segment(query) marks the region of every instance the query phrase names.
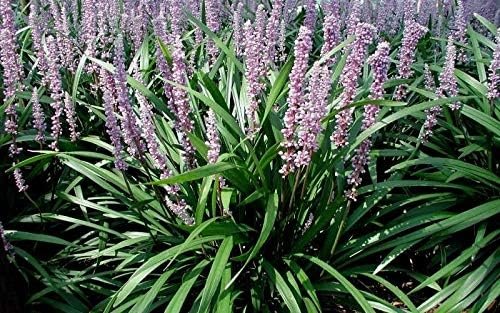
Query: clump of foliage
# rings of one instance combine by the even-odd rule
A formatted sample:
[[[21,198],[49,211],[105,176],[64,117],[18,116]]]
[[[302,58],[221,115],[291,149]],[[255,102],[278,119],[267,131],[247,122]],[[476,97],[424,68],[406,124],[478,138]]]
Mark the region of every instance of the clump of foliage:
[[[37,312],[386,312],[485,312],[493,309],[499,294],[500,260],[498,218],[500,211],[500,108],[499,103],[500,33],[494,23],[495,2],[489,9],[472,1],[338,1],[284,0],[262,1],[174,1],[33,0],[29,3],[0,0],[2,99],[0,118],[5,126],[0,135],[3,200],[0,259],[28,285],[25,308]]]

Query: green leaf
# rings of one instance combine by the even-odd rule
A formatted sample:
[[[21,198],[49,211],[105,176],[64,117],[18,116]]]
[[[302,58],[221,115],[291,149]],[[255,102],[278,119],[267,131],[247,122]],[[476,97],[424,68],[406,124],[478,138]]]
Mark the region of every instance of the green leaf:
[[[234,237],[230,236],[225,238],[218,250],[206,281],[205,287],[203,289],[201,295],[201,300],[200,304],[198,308],[198,313],[203,313],[208,311],[209,306],[212,301],[222,277],[224,270],[229,259],[230,254],[233,247],[233,238]]]
[[[261,232],[255,244],[250,252],[246,258],[244,265],[240,269],[234,276],[232,280],[228,284],[225,288],[226,290],[236,280],[246,267],[249,263],[258,253],[262,247],[266,242],[269,236],[274,228],[274,224],[276,219],[278,208],[278,202],[279,200],[276,191],[274,194],[270,195],[267,201],[266,209],[262,228]],[[235,258],[235,260],[241,260],[245,255]]]
[[[290,288],[286,283],[284,279],[280,273],[267,261],[263,259],[262,266],[263,268],[269,276],[269,280],[274,284],[282,298],[284,302],[290,311],[292,313],[300,313],[301,310],[297,302],[293,293]]]
[[[301,253],[297,254],[294,254],[294,256],[304,258],[317,265],[327,272],[340,282],[353,297],[356,301],[366,313],[375,313],[375,312],[368,302],[358,289],[336,270],[325,262],[315,257],[306,255]]]
[[[196,180],[217,174],[221,174],[225,171],[236,168],[236,165],[228,163],[222,162],[214,164],[208,164],[197,168],[190,171],[169,177],[165,179],[158,180],[150,183],[154,185],[169,185],[182,183],[190,181]]]

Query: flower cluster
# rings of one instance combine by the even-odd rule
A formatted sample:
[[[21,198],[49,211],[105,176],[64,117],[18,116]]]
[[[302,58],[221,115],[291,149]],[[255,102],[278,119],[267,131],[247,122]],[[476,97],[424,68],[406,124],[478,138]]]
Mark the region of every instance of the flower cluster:
[[[128,152],[134,157],[138,157],[143,149],[143,144],[141,140],[140,132],[136,115],[132,108],[129,97],[127,85],[127,74],[125,68],[125,60],[122,34],[119,34],[116,39],[115,44],[115,53],[114,60],[115,70],[114,81],[117,98],[117,106],[122,116],[121,124],[121,128],[123,132],[123,138],[128,148]]]
[[[362,1],[360,0],[353,0],[351,4],[350,11],[346,26],[346,31],[347,35],[356,35],[356,32],[358,28],[358,24],[360,23],[361,19]]]
[[[276,45],[278,42],[279,32],[282,13],[283,8],[284,4],[284,0],[274,0],[271,14],[267,23],[266,32],[266,38],[268,50],[268,55],[267,57],[269,61],[276,61]]]
[[[221,24],[220,16],[221,12],[221,6],[220,0],[205,0],[205,7],[207,26],[212,32],[216,33],[220,30]],[[212,63],[214,63],[218,55],[218,51],[217,47],[213,41],[209,41],[207,44],[207,51],[211,59]]]
[[[32,103],[32,108],[33,126],[37,131],[37,135],[35,136],[35,140],[42,144],[45,140],[45,129],[46,131],[45,115],[42,107],[39,101],[39,96],[37,87],[34,87],[33,89],[31,101]]]
[[[101,68],[99,74],[99,85],[102,93],[104,112],[106,117],[105,124],[107,133],[110,138],[113,149],[114,161],[115,167],[119,170],[127,170],[127,165],[124,161],[122,155],[123,146],[121,140],[121,132],[115,112],[115,107],[117,106],[117,102],[114,96],[116,93],[115,83],[112,75],[103,68]]]
[[[493,59],[491,63],[489,68],[488,83],[488,99],[493,100],[500,97],[500,39],[500,27],[497,32],[495,49],[493,55]]]
[[[358,78],[360,74],[366,57],[368,45],[371,43],[376,29],[373,25],[365,23],[359,23],[355,33],[355,40],[350,45],[345,67],[344,68],[340,78],[340,83],[344,89],[340,97],[341,98],[339,108],[344,109],[336,115],[336,127],[331,139],[338,148],[347,145],[348,138],[348,130],[352,122],[352,117],[353,109],[345,109],[355,99]]]
[[[309,57],[312,47],[312,32],[308,27],[302,26],[299,30],[298,36],[295,42],[294,51],[294,64],[290,76],[288,100],[287,98],[288,107],[284,119],[284,127],[282,131],[284,138],[282,145],[286,151],[279,152],[285,163],[279,172],[285,176],[294,171],[296,167],[295,160],[295,130],[298,120],[297,115],[300,108],[305,103],[305,77],[307,70]]]
[[[457,96],[458,92],[457,82],[454,74],[456,54],[456,48],[453,43],[453,37],[449,36],[448,40],[445,64],[443,70],[439,76],[439,86],[436,93],[440,98]],[[438,123],[437,118],[441,112],[441,106],[434,106],[426,111],[426,119],[424,123],[424,129],[420,140],[425,141],[432,135],[434,126]],[[460,108],[460,103],[454,103],[450,105],[452,111]]]
[[[243,12],[244,6],[243,2],[238,2],[236,9],[235,11],[234,9],[233,20],[233,32],[234,44],[236,51],[236,53],[238,56],[242,54],[243,50],[244,42],[244,34],[242,29],[243,19]]]
[[[311,161],[311,156],[318,148],[317,138],[323,129],[321,123],[326,114],[328,96],[331,87],[330,78],[330,73],[326,65],[320,65],[317,61],[313,66],[310,78],[308,84],[306,100],[303,105],[299,107],[296,118],[297,122],[296,135],[297,140],[295,146],[296,151],[295,158],[295,167],[307,166]]]
[[[206,143],[209,149],[207,157],[209,163],[213,164],[217,162],[220,152],[220,147],[221,149],[219,134],[217,128],[217,122],[216,117],[214,112],[211,108],[208,112],[206,120],[206,129],[207,139],[208,139]]]
[[[387,75],[389,64],[389,56],[390,48],[388,42],[382,42],[378,44],[376,52],[369,58],[368,62],[371,66],[373,71],[373,82],[370,91],[370,99],[375,100],[383,98],[384,90],[383,86],[387,79]],[[372,143],[369,138],[364,140],[356,151],[356,155],[353,157],[352,162],[353,170],[348,178],[348,184],[350,185],[350,189],[346,193],[347,197],[356,202],[357,194],[357,189],[363,180],[361,176],[365,171],[365,167],[369,159],[369,153]],[[365,130],[375,123],[379,110],[378,106],[374,105],[367,105],[365,108],[362,129]]]
[[[466,43],[466,31],[467,25],[465,13],[464,2],[461,0],[457,0],[457,5],[455,14],[454,25],[454,31],[453,36],[456,41],[464,46]],[[464,63],[467,62],[467,56],[463,47],[459,47],[457,54],[457,61]]]
[[[321,50],[321,56],[325,55],[338,45],[340,40],[340,13],[338,4],[334,0],[329,8],[324,19],[323,25],[323,29],[324,43]],[[336,61],[335,57],[333,57],[326,62],[330,65],[335,63]]]
[[[317,18],[316,13],[316,1],[314,0],[305,0],[305,11],[304,26],[308,27],[309,29],[313,31],[315,30],[316,18]]]
[[[402,45],[398,55],[399,62],[397,66],[398,74],[398,78],[403,79],[408,79],[413,75],[413,71],[411,67],[415,57],[415,51],[417,44],[420,39],[428,30],[427,28],[412,20],[408,20],[410,21],[405,21],[404,32],[403,34]],[[405,85],[399,85],[395,92],[394,98],[397,100],[403,100],[406,96],[407,91]],[[412,13],[407,13],[410,15]]]
[[[424,77],[424,85],[427,91],[434,91],[435,89],[435,82],[433,74],[431,72],[428,64],[425,64],[424,67],[424,73],[423,71]]]
[[[52,99],[51,107],[53,111],[51,118],[51,134],[53,141],[50,146],[54,150],[58,151],[58,140],[62,133],[62,121],[64,110],[64,105],[63,101],[64,95],[60,73],[60,65],[58,61],[58,46],[55,38],[50,35],[47,39],[47,44],[48,56],[47,54],[48,65],[47,80],[49,83],[50,96]]]
[[[194,149],[188,138],[188,133],[192,132],[194,125],[190,117],[191,109],[189,103],[188,93],[183,88],[176,86],[173,90],[173,95],[176,118],[176,130],[178,131],[180,144],[184,149],[183,153],[182,153],[184,161],[188,168],[194,168],[195,164],[194,153]],[[187,86],[187,80],[186,59],[183,46],[180,37],[175,37],[173,44],[172,62],[173,80],[174,82],[181,86]]]

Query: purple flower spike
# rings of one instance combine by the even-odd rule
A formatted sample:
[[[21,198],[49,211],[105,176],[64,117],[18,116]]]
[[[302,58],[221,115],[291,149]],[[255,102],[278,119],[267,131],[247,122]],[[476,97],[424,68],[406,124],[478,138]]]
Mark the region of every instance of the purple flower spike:
[[[217,128],[217,122],[216,117],[214,111],[210,109],[207,116],[206,121],[207,142],[206,143],[209,149],[208,152],[208,163],[213,164],[217,162],[220,152],[221,147],[220,142],[219,134]]]
[[[439,98],[454,97],[458,95],[458,91],[457,82],[454,74],[456,54],[456,48],[453,43],[453,37],[449,36],[448,40],[446,58],[444,67],[439,76],[439,87],[436,92]],[[441,106],[434,106],[426,111],[426,119],[424,123],[424,130],[421,136],[421,141],[427,141],[430,136],[432,135],[434,126],[437,125],[437,118],[441,112]],[[456,110],[460,108],[460,103],[454,103],[450,105],[451,110]]]
[[[39,101],[38,89],[34,86],[32,96],[31,102],[32,100],[32,111],[33,123],[34,127],[37,131],[37,136],[36,134],[35,140],[40,143],[45,142],[45,129],[46,131],[45,115]]]
[[[207,26],[212,32],[217,33],[219,32],[221,25],[220,15],[222,9],[222,5],[219,0],[206,0],[205,3],[206,20]],[[218,56],[218,49],[215,43],[211,39],[207,44],[207,51],[210,58],[211,63],[214,63]]]
[[[21,170],[18,168],[16,168],[13,173],[14,179],[19,192],[24,192],[28,189],[28,185],[26,185]]]
[[[64,104],[64,109],[68,125],[69,125],[70,137],[72,142],[76,141],[79,138],[80,134],[77,130],[76,119],[76,114],[74,105],[69,94],[66,91],[65,95]]]
[[[314,31],[315,29],[316,20],[317,16],[316,11],[316,1],[314,0],[305,0],[305,11],[306,9],[304,21],[304,26],[308,27],[311,31]]]
[[[348,141],[348,130],[352,122],[352,117],[353,109],[343,109],[347,106],[355,99],[358,78],[360,74],[366,57],[368,45],[372,42],[374,34],[376,30],[373,25],[365,23],[359,23],[355,35],[355,41],[352,42],[349,47],[349,54],[347,58],[346,63],[340,78],[340,82],[344,89],[340,97],[339,108],[343,110],[336,115],[336,127],[331,139],[337,147],[343,147],[347,145]]]
[[[122,116],[121,126],[124,140],[128,147],[128,151],[133,157],[138,157],[143,149],[137,118],[132,108],[129,97],[127,85],[127,74],[125,68],[125,60],[123,42],[123,37],[120,33],[116,38],[115,47],[115,54],[114,58],[115,74],[114,78],[117,98],[117,105]]]
[[[288,105],[284,120],[284,127],[282,130],[284,140],[281,145],[286,150],[280,152],[281,157],[284,161],[283,167],[281,168],[280,173],[285,176],[294,171],[296,167],[295,160],[295,145],[295,130],[298,120],[297,115],[301,106],[303,106],[305,101],[305,78],[308,67],[309,54],[312,48],[312,32],[307,26],[301,26],[298,36],[295,42],[294,54],[295,60],[290,76],[289,93],[287,101]]]
[[[116,93],[115,85],[113,77],[110,73],[103,68],[100,69],[99,78],[100,88],[103,94],[103,103],[106,120],[105,124],[107,133],[110,138],[113,147],[113,151],[115,168],[119,170],[126,170],[127,166],[122,157],[123,149],[121,138],[121,131],[119,127],[117,118],[115,114],[115,108],[117,104],[116,100],[114,96]]]
[[[434,77],[429,68],[429,66],[430,65],[426,64],[424,66],[424,85],[427,91],[434,91],[435,89],[435,82]]]
[[[463,45],[465,45],[467,41],[466,35],[467,29],[467,22],[466,20],[464,4],[462,0],[457,0],[457,4],[453,26],[454,28],[454,33],[453,35],[456,41]],[[467,63],[467,55],[463,47],[458,48],[457,61],[463,63]]]
[[[374,100],[383,99],[384,91],[383,85],[387,80],[387,75],[389,64],[389,56],[390,48],[388,42],[383,42],[378,45],[376,52],[369,58],[368,62],[371,66],[373,71],[373,82],[370,91],[370,99]],[[365,167],[369,159],[369,154],[372,143],[370,138],[366,138],[361,144],[352,160],[353,170],[348,178],[348,184],[350,185],[350,189],[346,191],[346,196],[355,202],[357,198],[357,189],[362,181],[362,175],[365,171]],[[372,126],[375,122],[379,111],[379,107],[374,105],[365,106],[363,123],[362,128],[364,130]]]
[[[64,97],[61,78],[59,70],[60,70],[60,66],[58,62],[58,48],[56,40],[51,35],[47,39],[47,53],[48,67],[47,80],[49,83],[50,96],[53,101],[50,105],[53,110],[51,118],[51,134],[53,141],[50,145],[51,149],[58,151],[58,142],[59,138],[62,133],[62,123],[61,119],[64,112],[64,108],[63,97]]]
[[[173,91],[174,105],[176,109],[176,128],[178,132],[180,144],[185,149],[182,153],[183,158],[188,168],[194,168],[195,164],[194,153],[194,149],[188,138],[188,133],[192,132],[194,128],[194,124],[190,117],[191,109],[189,103],[189,98],[187,92],[183,89],[178,87],[174,87]],[[185,55],[183,46],[180,37],[176,37],[174,41],[174,48],[172,56],[173,69],[173,81],[182,86],[188,86]]]
[[[321,50],[321,55],[322,57],[332,50],[336,46],[339,44],[340,38],[340,15],[339,6],[331,4],[331,8],[327,12],[323,23],[324,43]],[[326,63],[329,65],[334,64],[336,61],[335,57],[331,57],[331,59]],[[333,4],[337,2],[332,1]]]
[[[0,240],[2,241],[2,245],[5,252],[10,254],[13,249],[13,247],[11,244],[7,239],[5,235],[5,230],[4,230],[2,222],[0,220]]]
[[[488,99],[493,100],[500,97],[500,39],[500,27],[497,31],[496,42],[495,50],[493,54],[493,59],[491,63],[489,68],[488,83]]]
[[[267,57],[269,61],[276,61],[276,49],[279,37],[280,25],[283,7],[284,5],[284,0],[276,0],[271,4],[273,5],[270,17],[267,24],[266,33],[266,38],[268,50],[268,55]]]
[[[361,20],[361,16],[362,4],[361,0],[354,0],[351,5],[350,10],[349,16],[347,21],[346,28],[347,35],[355,35],[358,28],[358,24],[359,24]]]
[[[329,92],[331,87],[330,78],[330,73],[327,66],[315,63],[313,67],[311,76],[308,85],[307,101],[300,107],[297,114],[298,126],[296,130],[297,141],[296,146],[297,149],[295,161],[295,167],[306,166],[310,164],[312,154],[317,151],[318,147],[317,139],[322,130],[321,120],[325,117]]]
[[[397,66],[398,74],[398,78],[403,79],[408,79],[413,75],[413,71],[411,67],[415,57],[415,50],[418,42],[422,37],[428,30],[427,28],[421,25],[414,21],[405,22],[404,32],[403,34],[402,45],[398,55],[399,63]],[[407,91],[405,85],[400,85],[396,90],[394,97],[397,100],[404,100],[406,96]]]
[[[238,2],[236,10],[234,11],[233,20],[234,45],[236,50],[236,54],[239,56],[243,54],[242,53],[244,49],[244,35],[242,27],[243,21],[243,12],[244,6],[243,2]]]

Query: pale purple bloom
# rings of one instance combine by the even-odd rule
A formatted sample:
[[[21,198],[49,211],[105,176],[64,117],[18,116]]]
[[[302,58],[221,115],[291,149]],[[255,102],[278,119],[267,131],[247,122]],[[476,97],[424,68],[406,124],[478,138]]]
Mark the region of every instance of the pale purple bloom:
[[[312,226],[314,220],[314,216],[313,213],[309,213],[308,217],[304,224],[302,231],[302,235],[303,234]]]
[[[348,36],[351,35],[355,35],[358,28],[358,24],[359,24],[361,20],[361,16],[362,4],[361,0],[353,0],[350,9],[349,16],[347,20],[346,29],[346,33]]]
[[[64,104],[64,109],[66,117],[66,120],[68,124],[70,133],[70,138],[72,142],[76,141],[80,135],[80,134],[77,130],[76,120],[76,116],[75,107],[72,100],[71,101],[71,97],[66,91],[65,95]]]
[[[103,94],[103,105],[106,118],[105,123],[106,131],[110,138],[113,149],[113,154],[115,158],[114,162],[115,166],[118,170],[127,170],[127,165],[122,158],[123,148],[121,140],[121,131],[119,127],[117,118],[115,114],[115,107],[117,106],[117,102],[114,96],[116,93],[115,85],[113,77],[110,73],[103,68],[100,68],[99,77],[100,88]]]
[[[267,51],[262,47],[265,45],[263,35],[256,30],[257,25],[254,27],[250,21],[247,21],[244,26],[245,46],[244,54],[245,58],[245,76],[247,83],[247,91],[248,105],[246,110],[246,114],[248,118],[248,131],[251,137],[254,134],[258,126],[257,117],[256,116],[260,102],[259,95],[264,87],[261,79],[265,74],[267,55]],[[258,6],[262,9],[257,11],[263,12],[263,6]]]
[[[410,21],[405,21],[405,25],[401,47],[398,56],[399,62],[397,66],[398,74],[398,79],[408,79],[413,75],[413,71],[411,67],[414,61],[416,51],[416,47],[419,41],[428,30],[427,28],[412,20],[408,20]],[[405,99],[407,92],[405,85],[399,85],[395,92],[394,98],[397,100],[401,100]]]
[[[244,49],[244,40],[245,40],[243,31],[242,27],[243,21],[243,12],[244,6],[243,2],[238,2],[236,10],[234,11],[233,22],[233,30],[234,46],[236,50],[236,55],[241,55]]]
[[[326,12],[323,24],[323,29],[324,43],[321,50],[321,56],[324,56],[339,44],[340,40],[340,15],[339,6],[333,6],[332,4],[332,8]],[[330,65],[335,63],[336,59],[333,55],[328,61],[327,64]]]
[[[279,36],[281,17],[284,4],[284,0],[276,0],[272,2],[273,7],[272,8],[271,14],[268,21],[266,31],[266,38],[268,50],[268,60],[272,61],[276,61],[276,47],[278,42]]]
[[[465,45],[467,40],[466,37],[467,27],[467,23],[465,13],[464,4],[462,0],[457,0],[457,5],[455,13],[454,21],[453,25],[454,29],[453,35],[455,40],[461,44]],[[458,49],[457,60],[463,63],[467,62],[467,56],[464,47],[459,47]]]
[[[436,92],[439,98],[454,97],[458,95],[458,88],[456,79],[454,75],[456,52],[456,48],[453,43],[453,38],[451,35],[448,39],[447,50],[445,64],[443,69],[439,76],[439,87]],[[422,141],[427,141],[430,136],[432,135],[434,126],[438,124],[437,118],[441,112],[441,106],[434,106],[426,111],[426,119],[424,123],[424,129],[421,135]],[[454,103],[450,105],[451,110],[456,110],[460,108],[460,103]]]
[[[28,185],[26,185],[26,184],[21,171],[19,168],[16,168],[13,173],[14,179],[19,192],[23,192],[27,190],[28,189]]]
[[[171,174],[170,170],[167,167],[167,161],[165,155],[160,150],[160,144],[156,136],[154,120],[153,107],[141,93],[137,92],[136,97],[139,104],[142,129],[143,130],[142,135],[145,141],[148,151],[151,156],[153,163],[156,168],[160,170],[162,177],[169,177]],[[139,81],[143,80],[137,74],[135,78]]]
[[[283,62],[284,61],[286,60],[287,55],[285,50],[286,32],[286,23],[285,19],[282,19],[280,23],[279,33],[278,40],[278,51],[279,61]]]
[[[267,13],[264,6],[260,4],[257,9],[254,25],[255,36],[254,34],[255,42],[253,43],[249,43],[248,38],[246,44],[250,44],[259,45],[259,53],[261,57],[260,66],[258,70],[261,76],[265,75],[268,67],[271,61],[265,47],[268,47],[269,43],[266,37]],[[245,32],[245,36],[249,36],[247,32]]]
[[[5,235],[5,230],[4,230],[2,222],[0,220],[0,238],[2,242],[3,248],[6,253],[11,253],[12,249],[13,251],[13,247],[11,244],[7,239]]]
[[[383,42],[378,45],[376,52],[369,58],[368,62],[371,66],[373,71],[373,82],[370,89],[370,99],[376,100],[383,98],[384,90],[383,86],[387,79],[387,75],[389,64],[389,56],[390,48],[388,42]],[[366,138],[361,144],[352,160],[353,169],[348,178],[348,184],[350,185],[350,189],[346,191],[347,197],[356,202],[357,194],[357,189],[362,181],[362,174],[365,173],[365,167],[369,159],[369,154],[372,143],[370,138]],[[376,121],[379,110],[378,106],[372,104],[365,106],[362,128],[364,130],[372,126]]]
[[[330,73],[326,65],[319,65],[319,63],[315,63],[312,69],[312,72],[308,84],[306,101],[299,108],[296,116],[297,122],[296,135],[297,139],[296,146],[295,167],[306,166],[311,162],[311,155],[318,150],[318,136],[323,129],[320,121],[326,116],[327,102],[331,86],[330,79]]]
[[[97,2],[102,2],[97,0],[83,0],[82,5],[82,11],[81,32],[80,37],[81,43],[85,45],[86,49],[86,53],[90,56],[93,56],[95,51],[95,42],[97,35],[97,19],[96,15],[98,11],[96,8]],[[102,23],[100,26],[102,27]]]
[[[300,107],[304,105],[305,99],[305,78],[308,67],[309,54],[312,48],[312,32],[307,26],[301,26],[298,36],[295,42],[294,53],[295,58],[293,67],[290,74],[289,91],[287,102],[288,108],[285,114],[284,123],[284,127],[282,131],[284,139],[281,145],[286,150],[279,153],[284,162],[283,166],[280,170],[280,173],[285,176],[294,171],[296,167],[295,161],[296,155],[295,131],[298,120],[297,117]]]
[[[304,0],[305,6],[305,11],[304,26],[308,27],[311,31],[315,31],[316,17],[316,0]]]
[[[188,93],[184,89],[174,86],[173,92],[174,104],[176,111],[176,128],[178,132],[180,144],[184,149],[182,154],[184,161],[189,168],[194,168],[195,164],[194,153],[194,149],[188,138],[188,133],[192,132],[194,128],[194,124],[190,117],[191,109],[189,103]],[[180,37],[176,37],[173,44],[173,50],[172,57],[173,81],[182,86],[188,86],[185,55],[183,46]]]
[[[38,61],[37,66],[40,73],[44,76],[47,70],[47,63],[43,49],[42,40],[45,29],[45,21],[42,21],[41,17],[41,13],[38,0],[33,0],[30,5],[30,12],[29,16],[28,23],[31,29],[31,34],[33,45],[33,49],[36,54]],[[47,82],[43,82],[44,85]]]
[[[193,225],[195,221],[194,220],[194,219],[189,212],[192,208],[182,199],[176,202],[172,201],[168,195],[165,199],[168,208],[187,225]]]
[[[213,164],[217,162],[220,152],[221,147],[219,135],[217,128],[217,122],[216,117],[214,112],[211,108],[208,112],[206,120],[205,119],[206,125],[206,131],[207,139],[206,143],[209,148],[207,158],[209,163]]]
[[[127,74],[125,68],[125,60],[123,42],[123,37],[120,33],[116,38],[115,47],[115,54],[114,58],[115,74],[114,78],[117,98],[117,105],[122,116],[121,126],[124,140],[127,145],[129,153],[137,158],[143,149],[143,144],[141,140],[140,131],[138,127],[138,123],[137,118],[132,108],[129,97],[127,83]]]
[[[0,59],[3,70],[3,79],[4,99],[9,99],[15,95],[16,90],[21,88],[23,76],[23,71],[19,55],[17,54],[18,46],[16,39],[16,30],[14,20],[14,12],[12,9],[10,0],[0,0],[0,20],[2,21],[0,31]]]
[[[434,91],[435,89],[435,81],[433,75],[430,70],[428,64],[425,64],[424,67],[424,85],[427,91]]]
[[[75,70],[74,57],[73,52],[74,48],[72,40],[70,36],[70,31],[68,23],[68,18],[65,6],[61,5],[60,8],[55,0],[50,0],[50,10],[54,21],[55,33],[55,40],[57,47],[56,51],[59,58],[61,65],[71,70]]]
[[[16,30],[14,22],[14,13],[9,0],[0,0],[0,18],[2,22],[0,25],[0,61],[3,71],[3,79],[4,101],[12,100],[7,106],[5,110],[6,117],[5,126],[5,131],[12,136],[12,143],[9,148],[9,156],[14,157],[20,153],[22,149],[16,145],[16,137],[18,133],[18,124],[17,105],[13,98],[17,90],[22,89],[23,70],[17,53],[18,45],[16,39]]]
[[[335,130],[331,137],[331,139],[337,147],[342,147],[348,144],[348,130],[352,122],[352,118],[353,108],[347,109],[345,107],[352,103],[356,94],[357,82],[361,72],[366,57],[368,45],[372,42],[374,34],[376,30],[373,25],[365,23],[359,23],[357,29],[356,28],[355,39],[350,45],[348,55],[344,69],[340,77],[340,83],[344,89],[340,97],[339,109],[344,109],[336,115],[336,123]]]
[[[500,97],[500,27],[497,31],[496,42],[495,50],[493,54],[493,58],[489,68],[488,83],[488,99],[493,100]]]
[[[33,127],[37,130],[37,134],[35,140],[41,143],[45,141],[45,129],[46,131],[45,115],[42,107],[39,101],[38,89],[34,86],[32,94],[32,107]]]
[[[208,28],[213,32],[217,34],[219,32],[221,25],[221,16],[220,18],[222,7],[221,0],[205,0],[206,23]],[[214,41],[210,40],[207,44],[207,51],[209,56],[212,63],[214,63],[218,56],[218,49]]]
[[[51,149],[58,151],[58,140],[62,133],[62,123],[61,119],[64,112],[64,108],[63,97],[64,97],[60,72],[60,66],[58,58],[58,48],[56,40],[51,36],[46,38],[47,46],[47,57],[46,57],[48,64],[47,80],[49,83],[50,96],[53,101],[50,105],[53,110],[51,118],[51,134],[53,141],[50,145]]]

